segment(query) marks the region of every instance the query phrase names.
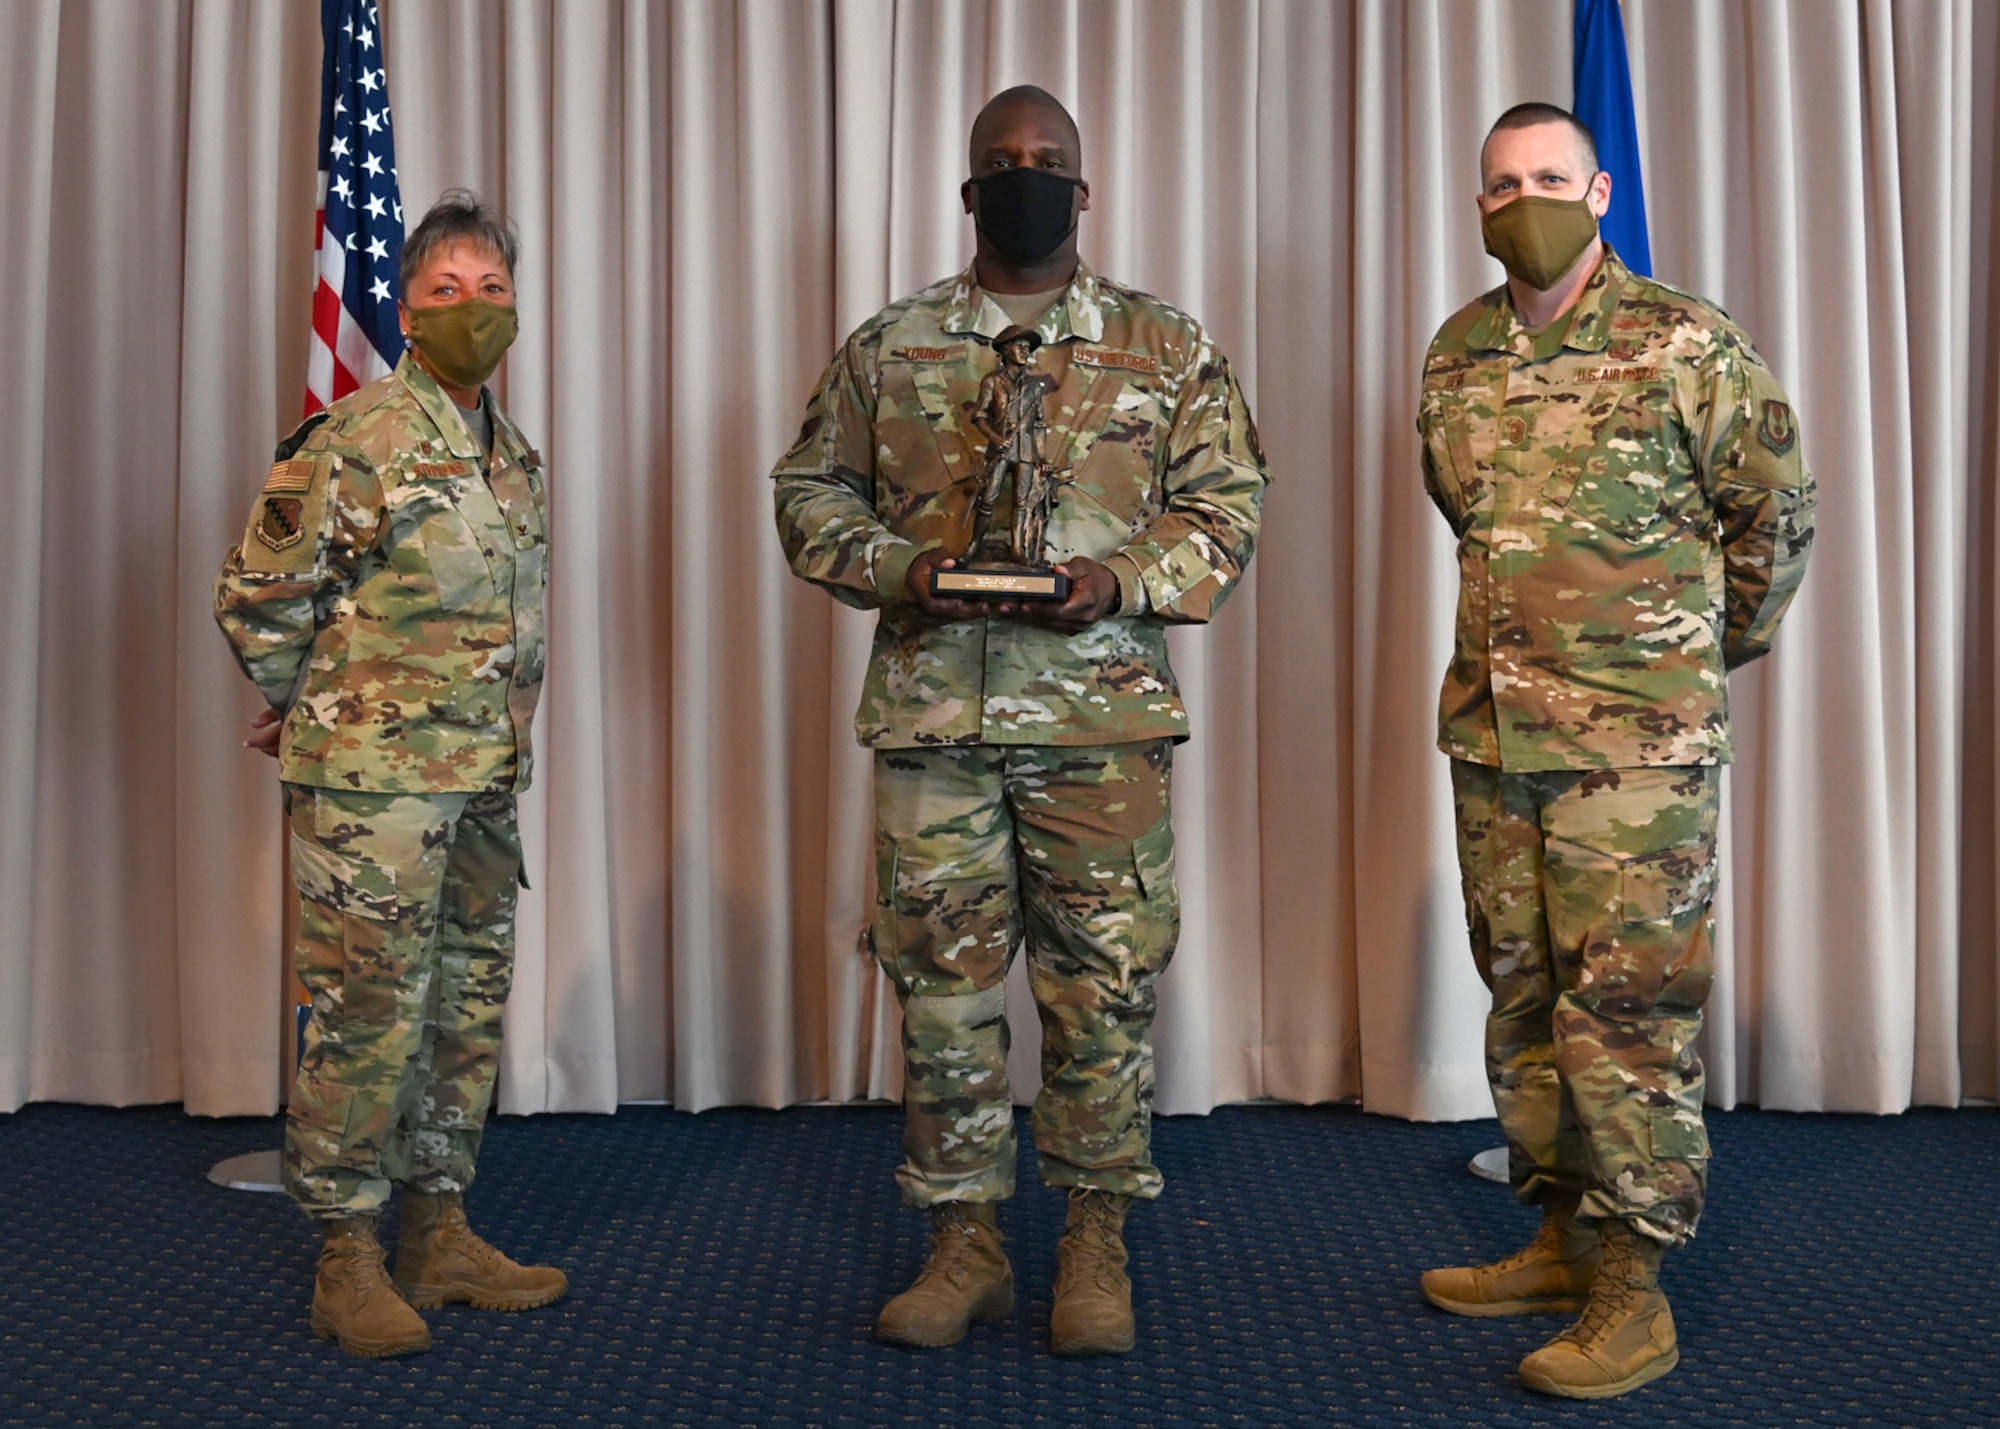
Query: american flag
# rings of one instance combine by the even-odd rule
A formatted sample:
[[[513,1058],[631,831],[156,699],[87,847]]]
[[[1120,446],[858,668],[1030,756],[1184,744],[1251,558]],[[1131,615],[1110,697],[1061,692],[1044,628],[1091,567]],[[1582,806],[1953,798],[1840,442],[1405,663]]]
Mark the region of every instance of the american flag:
[[[306,400],[307,415],[392,370],[403,348],[397,315],[398,269],[404,233],[377,7],[373,0],[321,0],[324,45],[316,234],[318,258]]]

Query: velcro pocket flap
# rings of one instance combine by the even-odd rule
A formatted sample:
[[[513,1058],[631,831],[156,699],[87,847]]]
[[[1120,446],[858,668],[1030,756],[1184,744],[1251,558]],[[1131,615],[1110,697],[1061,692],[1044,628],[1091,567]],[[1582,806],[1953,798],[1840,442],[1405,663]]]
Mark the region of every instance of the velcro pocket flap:
[[[398,545],[417,549],[436,584],[441,610],[454,613],[493,598],[491,570],[477,534],[444,486],[412,480],[394,490],[387,499],[392,532]]]
[[[356,859],[294,836],[291,845],[291,865],[294,882],[303,896],[336,911],[379,921],[394,921],[398,915],[395,868]]]
[[[1624,922],[1639,923],[1671,921],[1707,907],[1714,894],[1717,872],[1716,862],[1705,847],[1685,847],[1657,855],[1621,860],[1620,870]]]

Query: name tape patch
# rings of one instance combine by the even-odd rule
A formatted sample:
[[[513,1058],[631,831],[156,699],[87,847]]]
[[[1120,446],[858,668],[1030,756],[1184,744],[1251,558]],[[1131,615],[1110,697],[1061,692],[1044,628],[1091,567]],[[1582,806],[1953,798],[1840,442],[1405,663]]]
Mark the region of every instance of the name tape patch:
[[[473,475],[478,468],[470,460],[456,459],[444,462],[422,462],[414,464],[412,471],[417,477],[425,479],[439,479],[463,477]]]
[[[927,363],[941,363],[957,359],[963,352],[963,346],[908,346],[892,349],[889,355],[891,360]]]

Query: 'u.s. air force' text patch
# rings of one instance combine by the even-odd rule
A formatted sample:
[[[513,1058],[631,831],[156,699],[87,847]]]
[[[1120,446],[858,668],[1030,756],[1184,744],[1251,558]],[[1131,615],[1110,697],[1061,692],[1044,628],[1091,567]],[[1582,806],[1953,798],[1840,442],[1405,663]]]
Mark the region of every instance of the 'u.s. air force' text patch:
[[[1792,410],[1786,402],[1767,398],[1762,405],[1759,439],[1775,455],[1781,457],[1788,455],[1797,444],[1797,430]]]

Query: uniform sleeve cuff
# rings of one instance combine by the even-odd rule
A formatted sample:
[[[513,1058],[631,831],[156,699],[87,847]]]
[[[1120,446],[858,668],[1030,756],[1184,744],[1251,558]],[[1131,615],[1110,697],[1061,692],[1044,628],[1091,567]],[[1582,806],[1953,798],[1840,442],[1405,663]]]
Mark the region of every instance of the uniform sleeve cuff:
[[[908,570],[924,548],[911,543],[899,542],[879,559],[875,572],[876,591],[887,602],[899,602],[905,599]]]
[[[1121,599],[1117,615],[1136,617],[1146,615],[1150,609],[1146,590],[1136,561],[1120,551],[1107,557],[1103,564],[1112,571],[1118,582]]]

